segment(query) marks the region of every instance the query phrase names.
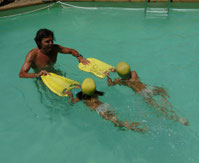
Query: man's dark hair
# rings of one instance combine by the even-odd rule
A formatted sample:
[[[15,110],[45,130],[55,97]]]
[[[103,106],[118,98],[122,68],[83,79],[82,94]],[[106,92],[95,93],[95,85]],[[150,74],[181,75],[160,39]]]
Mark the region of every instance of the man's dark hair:
[[[41,42],[43,38],[48,38],[46,37],[52,36],[53,40],[55,40],[54,37],[54,36],[53,32],[47,29],[42,29],[38,30],[36,35],[35,39],[34,39],[39,49],[41,48]]]

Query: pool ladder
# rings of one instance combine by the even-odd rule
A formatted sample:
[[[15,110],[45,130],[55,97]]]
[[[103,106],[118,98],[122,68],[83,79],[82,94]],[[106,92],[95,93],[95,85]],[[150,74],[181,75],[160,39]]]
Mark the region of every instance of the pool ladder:
[[[169,16],[169,12],[170,2],[172,2],[172,0],[168,0],[168,2],[161,3],[151,2],[149,1],[151,0],[145,0],[145,17],[148,18],[167,18]]]

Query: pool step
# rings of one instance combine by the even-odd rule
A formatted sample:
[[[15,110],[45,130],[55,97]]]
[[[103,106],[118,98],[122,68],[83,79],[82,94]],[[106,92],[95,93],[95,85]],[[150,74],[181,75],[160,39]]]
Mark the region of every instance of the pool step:
[[[148,7],[144,10],[146,10],[145,13],[146,18],[164,18],[168,17],[168,8],[156,8]]]

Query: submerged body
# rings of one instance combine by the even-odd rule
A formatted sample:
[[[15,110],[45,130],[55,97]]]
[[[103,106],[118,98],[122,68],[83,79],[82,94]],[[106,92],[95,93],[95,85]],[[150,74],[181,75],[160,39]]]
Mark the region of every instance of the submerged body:
[[[128,121],[122,121],[118,119],[114,110],[109,110],[109,104],[106,104],[98,100],[99,95],[100,96],[103,96],[104,93],[103,92],[95,91],[95,93],[91,96],[86,95],[81,92],[78,93],[76,98],[73,98],[73,94],[69,91],[66,91],[65,94],[68,94],[70,98],[70,102],[75,103],[81,101],[83,101],[86,106],[90,108],[91,111],[95,111],[102,117],[106,120],[107,120],[111,121],[114,125],[122,129],[124,129],[125,128],[133,131],[144,132],[146,131],[146,128],[140,128],[137,126],[141,125],[141,124],[137,122],[133,122],[129,123]]]
[[[143,97],[145,101],[146,102],[152,106],[157,110],[161,112],[166,118],[176,121],[178,121],[184,125],[188,125],[188,121],[186,120],[184,121],[171,109],[172,105],[167,101],[166,97],[169,97],[165,89],[160,87],[147,85],[141,82],[136,72],[137,71],[130,71],[128,75],[122,78],[118,78],[114,79],[114,81],[109,77],[109,73],[107,72],[105,72],[107,79],[108,85],[111,86],[117,85],[117,84],[126,86],[130,88],[135,92]],[[159,105],[158,102],[152,97],[159,95],[160,95],[163,101],[163,105]],[[115,70],[112,72],[116,72]],[[170,109],[167,108],[170,107]]]

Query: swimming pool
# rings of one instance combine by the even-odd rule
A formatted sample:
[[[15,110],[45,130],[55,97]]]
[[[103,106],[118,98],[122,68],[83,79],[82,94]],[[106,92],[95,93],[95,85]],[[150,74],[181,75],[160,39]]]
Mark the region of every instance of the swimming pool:
[[[57,162],[61,163],[68,162],[74,163],[78,162],[89,163],[113,162],[142,163],[166,163],[170,162],[181,163],[195,163],[199,161],[198,150],[199,143],[198,138],[199,129],[198,110],[199,105],[198,98],[198,68],[199,50],[198,43],[199,9],[181,10],[171,10],[168,17],[164,19],[146,19],[143,8],[128,9],[122,8],[99,8],[95,9],[69,8],[55,7],[19,16],[0,19],[0,29],[1,33],[0,42],[1,91],[0,132],[1,143],[0,148],[0,161],[6,163],[24,163]],[[91,77],[97,82],[97,89],[106,92],[100,100],[113,106],[123,120],[140,121],[147,125],[149,131],[145,134],[128,131],[122,131],[102,119],[96,112],[91,112],[81,103],[71,106],[67,103],[67,99],[58,97],[45,88],[40,82],[33,79],[22,79],[18,78],[19,71],[29,50],[35,47],[34,38],[36,31],[41,28],[48,28],[54,31],[56,39],[56,43],[76,49],[86,57],[94,57],[115,66],[119,61],[127,61],[137,73],[143,82],[147,84],[161,86],[167,89],[170,96],[169,100],[177,113],[190,121],[190,126],[186,127],[178,123],[167,120],[162,116],[155,113],[144,103],[142,99],[129,89],[121,86],[107,87],[106,80],[100,79],[79,70],[77,60],[70,56],[59,55],[55,68],[62,70],[68,77],[81,82],[87,77]]]

